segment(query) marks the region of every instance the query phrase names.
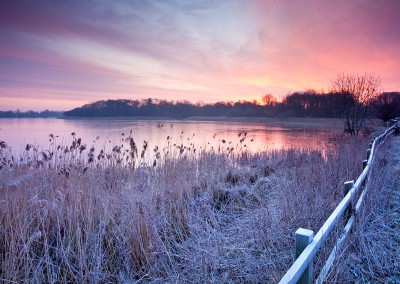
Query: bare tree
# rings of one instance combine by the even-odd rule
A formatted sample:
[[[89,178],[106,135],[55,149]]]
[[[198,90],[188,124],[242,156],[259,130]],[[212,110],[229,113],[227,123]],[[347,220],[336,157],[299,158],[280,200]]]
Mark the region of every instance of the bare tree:
[[[340,104],[341,109],[339,110],[343,121],[345,125],[345,131],[349,133],[353,136],[357,136],[359,132],[362,128],[365,121],[368,116],[371,107],[371,103],[381,92],[381,81],[379,77],[370,74],[358,75],[341,73],[332,82],[332,92],[341,95]]]
[[[276,104],[277,100],[272,94],[266,93],[268,94],[263,95],[261,99],[263,105],[266,106],[272,106]]]

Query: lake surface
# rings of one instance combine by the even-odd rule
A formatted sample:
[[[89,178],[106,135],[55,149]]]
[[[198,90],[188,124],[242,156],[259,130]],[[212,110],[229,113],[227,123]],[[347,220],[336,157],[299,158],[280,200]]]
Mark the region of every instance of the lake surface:
[[[330,141],[342,132],[339,127],[332,127],[331,123],[317,123],[301,120],[255,120],[248,119],[238,120],[222,119],[214,121],[210,120],[167,120],[159,119],[155,120],[141,119],[59,119],[52,118],[43,119],[0,119],[0,140],[5,141],[12,149],[14,153],[21,153],[27,144],[39,145],[40,149],[48,149],[51,145],[49,134],[56,136],[55,143],[61,145],[70,145],[73,139],[71,133],[76,133],[76,137],[82,138],[82,143],[88,146],[109,147],[122,144],[130,134],[140,150],[145,140],[149,143],[147,148],[152,149],[157,146],[161,148],[174,144],[194,147],[198,149],[203,148],[209,149],[218,147],[223,148],[248,149],[251,153],[268,149],[297,148],[320,149],[324,150],[330,147]]]

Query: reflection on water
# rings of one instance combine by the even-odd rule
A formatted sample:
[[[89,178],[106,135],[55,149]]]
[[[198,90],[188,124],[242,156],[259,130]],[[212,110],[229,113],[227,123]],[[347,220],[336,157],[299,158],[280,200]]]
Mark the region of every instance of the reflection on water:
[[[167,146],[168,142],[175,144],[188,146],[191,142],[196,148],[226,147],[245,148],[253,152],[269,149],[278,149],[294,147],[299,148],[320,149],[325,150],[330,146],[329,141],[340,132],[334,129],[328,129],[298,125],[293,127],[285,127],[259,122],[205,121],[183,120],[138,120],[115,119],[0,119],[0,138],[13,148],[13,152],[21,152],[27,144],[35,144],[45,149],[50,146],[49,133],[58,136],[55,143],[69,146],[73,139],[70,133],[75,132],[77,137],[81,137],[83,142],[89,147],[93,144],[104,147],[108,144],[117,145],[131,133],[138,147],[142,146],[144,141],[149,142],[149,149],[153,149],[156,145],[160,148]]]

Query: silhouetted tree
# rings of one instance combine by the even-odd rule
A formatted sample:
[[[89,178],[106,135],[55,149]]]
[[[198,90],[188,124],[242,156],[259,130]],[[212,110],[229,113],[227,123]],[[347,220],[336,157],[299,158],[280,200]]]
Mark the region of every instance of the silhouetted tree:
[[[277,100],[273,95],[268,93],[268,94],[263,95],[261,99],[263,105],[268,107],[271,106],[275,105],[277,101]]]
[[[377,118],[384,120],[382,121],[387,121],[390,119],[395,118],[400,115],[400,92],[385,92],[374,99],[373,105]]]
[[[372,102],[381,92],[380,88],[381,82],[379,77],[370,74],[358,75],[340,73],[332,82],[332,93],[340,94],[340,109],[341,117],[345,125],[345,131],[349,133],[353,136],[357,136],[363,125],[368,115]]]

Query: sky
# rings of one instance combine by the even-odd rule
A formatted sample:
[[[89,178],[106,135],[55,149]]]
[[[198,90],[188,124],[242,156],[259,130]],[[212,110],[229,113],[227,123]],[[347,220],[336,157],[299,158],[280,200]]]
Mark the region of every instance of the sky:
[[[189,0],[0,0],[0,110],[68,110],[94,101],[106,99],[136,99],[155,98],[169,100],[188,100],[194,103],[259,99],[263,95],[269,93],[277,97],[282,97],[292,92],[308,89],[329,90],[331,82],[339,73],[358,74],[369,73],[380,77],[383,91],[400,91],[400,0]]]

